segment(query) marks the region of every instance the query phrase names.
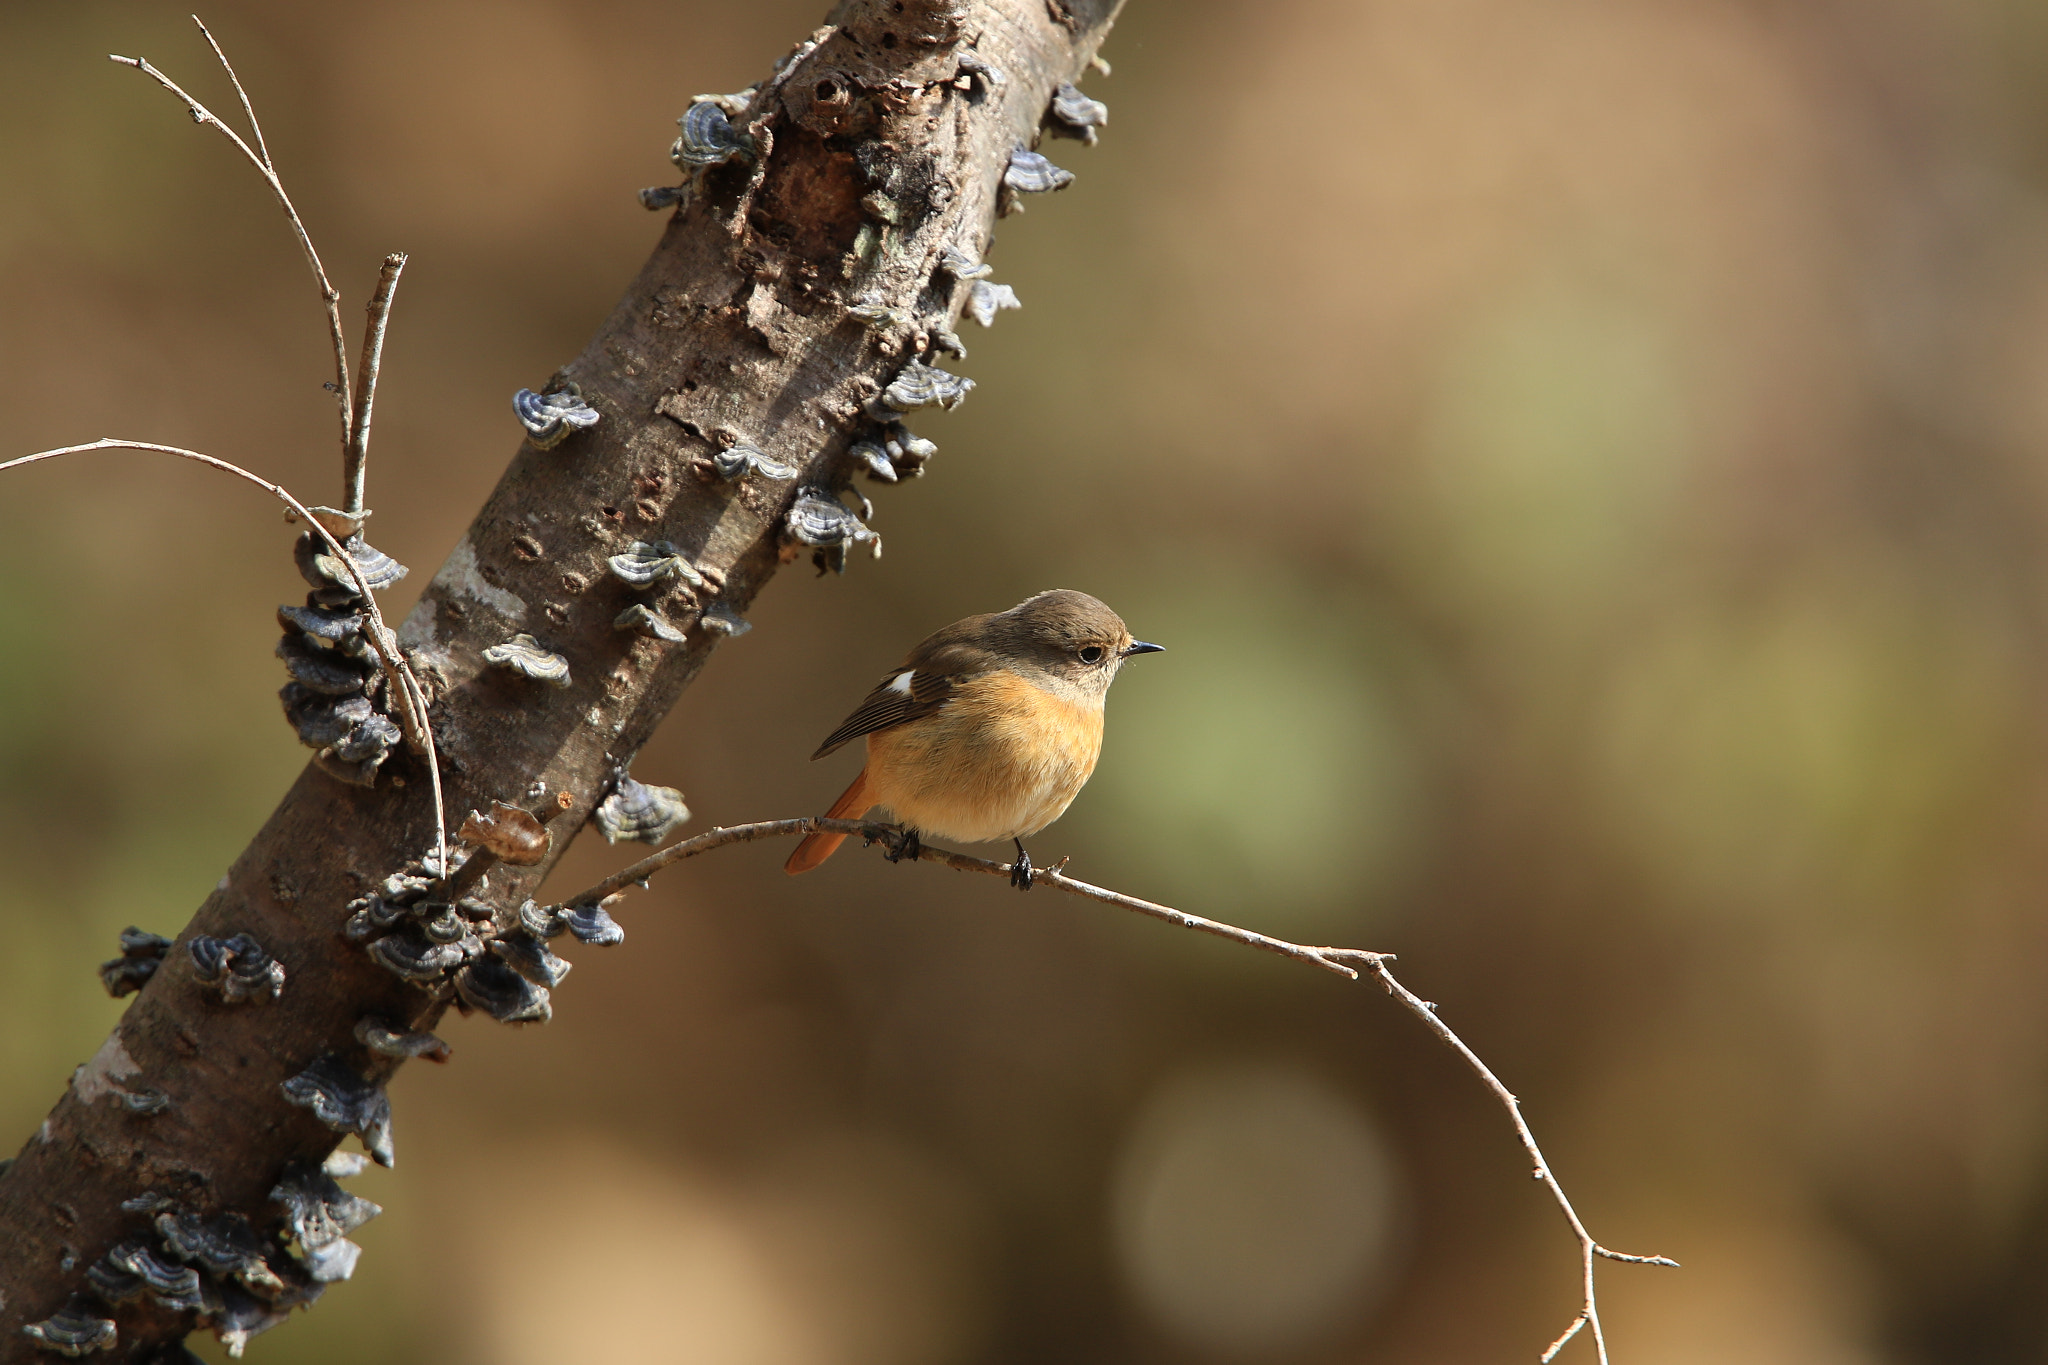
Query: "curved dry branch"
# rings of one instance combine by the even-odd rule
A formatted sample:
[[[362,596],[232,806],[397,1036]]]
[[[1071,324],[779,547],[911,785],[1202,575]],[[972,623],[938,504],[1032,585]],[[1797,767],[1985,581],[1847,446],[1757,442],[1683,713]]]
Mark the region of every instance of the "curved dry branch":
[[[346,347],[339,305],[340,296],[326,274],[317,251],[270,158],[250,102],[231,64],[205,24],[193,15],[194,21],[226,72],[247,115],[256,145],[254,149],[231,127],[144,58],[109,54],[109,60],[136,69],[151,78],[185,104],[195,123],[216,128],[251,163],[266,182],[287,217],[318,286],[327,318],[336,371],[335,386],[343,450],[351,445],[353,413]]]
[[[344,566],[369,615],[372,629],[364,633],[398,706],[406,737],[424,756],[432,790],[436,848],[441,867],[448,866],[447,826],[438,755],[422,689],[394,634],[384,622],[374,594],[351,555],[312,511],[283,487],[230,462],[195,451],[154,443],[103,437],[97,441],[76,446],[51,449],[0,462],[0,473],[51,459],[100,450],[124,449],[165,454],[192,461],[247,481],[282,501],[296,518],[305,522],[327,545],[332,556]]]
[[[1063,874],[1064,860],[1056,868],[1033,870],[1030,883],[1134,912],[1243,945],[1312,964],[1355,980],[1363,969],[1466,1063],[1503,1106],[1522,1146],[1533,1163],[1533,1173],[1550,1194],[1580,1245],[1583,1294],[1581,1312],[1539,1359],[1547,1365],[1580,1330],[1590,1326],[1600,1365],[1607,1365],[1608,1355],[1596,1300],[1594,1266],[1596,1259],[1679,1268],[1673,1258],[1618,1253],[1593,1240],[1540,1148],[1521,1111],[1518,1097],[1506,1088],[1487,1064],[1442,1020],[1434,1003],[1421,999],[1393,976],[1388,964],[1398,959],[1392,953],[1295,943],[1090,884]],[[549,908],[557,910],[612,901],[630,887],[643,886],[656,871],[716,849],[763,839],[828,832],[861,837],[868,845],[883,844],[892,860],[930,861],[954,869],[1012,878],[1015,866],[920,844],[905,848],[903,829],[884,823],[813,816],[720,827],[662,849]]]

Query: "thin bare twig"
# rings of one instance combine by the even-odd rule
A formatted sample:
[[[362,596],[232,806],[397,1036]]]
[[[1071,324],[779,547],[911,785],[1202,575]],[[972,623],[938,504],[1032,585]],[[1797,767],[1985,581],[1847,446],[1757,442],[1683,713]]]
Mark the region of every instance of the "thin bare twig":
[[[205,25],[193,17],[225,69],[251,122],[251,128],[261,152],[253,149],[239,134],[145,59],[109,54],[110,61],[135,68],[150,77],[184,103],[196,123],[214,126],[246,157],[264,179],[287,216],[318,285],[327,315],[336,371],[335,384],[343,450],[349,447],[352,421],[351,390],[338,293],[329,280],[315,248],[270,159],[249,102],[236,74]]]
[[[1306,945],[1283,940],[1066,877],[1059,867],[1033,870],[1031,882],[1307,963],[1356,980],[1362,970],[1376,978],[1394,998],[1456,1052],[1502,1104],[1527,1155],[1533,1161],[1535,1178],[1544,1184],[1580,1244],[1583,1274],[1582,1311],[1539,1359],[1547,1365],[1583,1327],[1591,1326],[1599,1365],[1609,1365],[1595,1294],[1595,1258],[1676,1268],[1679,1263],[1667,1257],[1633,1255],[1612,1251],[1593,1240],[1551,1169],[1520,1110],[1519,1100],[1477,1055],[1438,1015],[1435,1005],[1416,996],[1394,977],[1388,966],[1396,955],[1359,949]],[[658,851],[560,903],[556,908],[597,904],[673,864],[715,849],[762,839],[824,832],[860,836],[902,857],[903,831],[896,825],[813,816],[716,828]],[[924,845],[913,856],[948,867],[1010,878],[1014,866]]]
[[[381,367],[381,355],[395,287],[408,257],[403,253],[390,253],[381,266],[377,287],[368,303],[365,336],[356,379],[353,420],[349,429],[344,458],[344,493],[343,510],[349,517],[360,517],[364,510],[364,489],[367,454],[375,392]]]
[[[0,463],[0,474],[37,462],[98,450],[125,449],[166,454],[202,464],[247,481],[276,497],[327,544],[334,558],[345,568],[370,617],[366,635],[392,695],[396,698],[408,740],[420,746],[430,774],[440,866],[448,867],[446,820],[438,757],[423,692],[397,642],[397,636],[385,624],[373,593],[354,561],[339,540],[288,490],[232,463],[191,450],[154,443],[104,437],[92,443],[37,452]]]

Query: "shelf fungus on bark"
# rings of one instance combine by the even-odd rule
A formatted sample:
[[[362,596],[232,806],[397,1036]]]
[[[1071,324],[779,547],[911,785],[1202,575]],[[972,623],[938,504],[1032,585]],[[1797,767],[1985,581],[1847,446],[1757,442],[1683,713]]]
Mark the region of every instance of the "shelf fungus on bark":
[[[250,1339],[286,1321],[291,1303],[266,1302],[261,1298],[231,1286],[224,1286],[222,1294],[222,1306],[211,1314],[213,1331],[232,1357],[240,1358]],[[315,1285],[309,1293],[295,1302],[310,1302],[324,1286]]]
[[[84,1295],[73,1295],[57,1313],[42,1321],[25,1325],[22,1332],[41,1349],[74,1358],[104,1350],[112,1350],[119,1340],[115,1321],[100,1317]]]
[[[692,194],[692,187],[688,182],[680,185],[646,187],[639,190],[637,196],[642,207],[650,211],[656,211],[687,204]]]
[[[539,450],[550,450],[575,432],[598,425],[600,413],[586,402],[574,385],[562,390],[540,395],[524,387],[515,392],[512,402],[516,415],[529,434],[529,442]]]
[[[1021,302],[1010,285],[996,284],[986,280],[975,280],[970,285],[964,312],[984,328],[992,327],[998,311],[1021,308]]]
[[[1074,174],[1054,164],[1042,154],[1020,147],[1012,151],[1003,176],[1003,185],[1019,193],[1043,193],[1061,190],[1074,181]]]
[[[192,1267],[163,1260],[147,1243],[132,1241],[121,1243],[106,1253],[87,1273],[88,1283],[109,1303],[121,1302],[147,1292],[158,1305],[173,1311],[200,1311],[207,1303],[198,1271]]]
[[[943,323],[933,322],[926,334],[926,348],[930,354],[947,353],[957,360],[965,360],[968,354],[967,349],[960,337]]]
[[[471,810],[458,831],[458,839],[489,851],[503,862],[515,866],[535,866],[545,859],[551,847],[551,836],[543,824],[532,814],[520,807],[501,801],[495,801],[489,814]]]
[[[489,945],[490,952],[507,966],[535,985],[550,988],[558,986],[574,965],[553,953],[542,939],[522,934],[493,940]]]
[[[103,963],[99,969],[100,978],[109,996],[118,998],[139,990],[155,973],[172,943],[170,939],[130,926],[122,931],[119,937],[121,956]]]
[[[310,586],[328,595],[316,604],[332,607],[345,605],[358,597],[356,584],[341,559],[332,554],[325,539],[308,531],[300,536],[294,546],[295,563]],[[360,534],[341,540],[341,547],[369,589],[378,591],[397,583],[409,573],[408,567],[369,545]]]
[[[286,982],[286,970],[250,935],[243,931],[225,940],[203,935],[190,940],[188,951],[196,976],[202,982],[217,989],[224,1002],[230,1004],[277,999],[282,993]]]
[[[728,603],[716,602],[705,608],[701,614],[698,624],[702,629],[730,637],[743,635],[752,629],[752,624],[738,615]]]
[[[504,643],[482,650],[482,657],[488,663],[557,688],[567,688],[571,681],[568,661],[562,656],[548,651],[530,634],[519,633]]]
[[[359,635],[367,616],[359,607],[327,607],[311,601],[302,607],[282,605],[276,610],[279,626],[289,633],[311,636],[332,643],[353,639]]]
[[[182,1262],[195,1265],[222,1281],[234,1280],[258,1294],[272,1299],[286,1294],[291,1287],[279,1270],[290,1271],[290,1267],[271,1264],[265,1239],[256,1233],[244,1215],[230,1211],[208,1222],[197,1212],[164,1213],[157,1216],[155,1224],[165,1250]]]
[[[593,817],[608,843],[635,841],[658,845],[670,832],[691,818],[682,792],[674,788],[641,783],[621,772],[611,793],[596,808]]]
[[[403,980],[415,983],[434,982],[467,960],[471,955],[468,942],[462,938],[449,942],[435,942],[420,930],[408,927],[370,942],[366,950],[374,961]]]
[[[372,665],[346,656],[337,650],[313,644],[304,636],[286,635],[281,637],[275,652],[295,682],[312,691],[331,696],[348,696],[362,693],[376,671]]]
[[[797,466],[776,460],[758,447],[742,440],[711,455],[711,464],[721,478],[729,482],[735,481],[751,473],[777,481],[785,481],[796,477],[799,471]]]
[[[452,1053],[449,1045],[432,1032],[403,1030],[376,1016],[366,1016],[359,1020],[353,1032],[357,1041],[377,1054],[400,1059],[421,1059],[444,1064]]]
[[[848,313],[861,321],[871,330],[887,333],[899,330],[907,326],[910,320],[909,314],[902,309],[889,305],[872,295],[864,295],[849,306]]]
[[[979,260],[977,256],[955,245],[949,244],[941,249],[939,260],[940,268],[960,281],[971,281],[988,277],[993,272],[993,267]]]
[[[611,946],[623,941],[623,929],[609,914],[604,903],[565,907],[560,913],[561,922],[579,941],[596,946]]]
[[[623,554],[610,557],[608,565],[611,572],[630,586],[642,589],[658,587],[680,580],[693,588],[704,586],[705,580],[683,552],[670,542],[663,540],[651,542],[634,541]]]
[[[849,452],[864,473],[880,482],[895,483],[900,477],[893,462],[882,446],[868,440],[853,445]]]
[[[988,62],[972,49],[967,49],[958,53],[954,85],[959,89],[968,90],[977,80],[988,90],[999,88],[1006,83],[1006,79],[1000,70]]]
[[[552,1010],[548,990],[531,982],[500,960],[488,956],[470,963],[455,973],[454,982],[458,997],[465,1005],[484,1011],[500,1023],[544,1023],[552,1018]]]
[[[694,171],[719,165],[730,160],[750,158],[755,150],[751,138],[733,126],[722,104],[724,97],[701,97],[678,121],[681,131],[671,148],[671,158],[680,169]]]
[[[613,620],[614,630],[627,631],[671,643],[682,643],[687,637],[684,629],[673,624],[658,612],[644,603],[630,606]]]
[[[1063,83],[1056,89],[1049,108],[1052,121],[1049,128],[1055,135],[1077,139],[1088,145],[1094,145],[1098,138],[1098,130],[1106,125],[1109,112],[1106,105],[1085,95],[1070,83]]]
[[[170,1096],[163,1091],[150,1088],[131,1090],[111,1088],[110,1092],[118,1103],[130,1112],[143,1117],[152,1117],[167,1111],[173,1105]]]
[[[784,534],[791,542],[813,549],[813,561],[822,575],[827,569],[843,574],[851,547],[867,543],[876,559],[881,556],[881,538],[856,515],[824,490],[811,487],[802,491],[784,518]]]
[[[948,409],[956,407],[976,385],[974,380],[958,376],[913,359],[881,393],[878,400],[885,410],[904,412],[932,406]]]
[[[334,1131],[356,1134],[374,1160],[389,1168],[395,1160],[391,1137],[391,1106],[382,1086],[360,1076],[330,1052],[316,1059],[303,1071],[280,1085],[288,1101],[311,1110],[320,1121]]]
[[[383,1212],[379,1205],[343,1190],[324,1169],[294,1161],[270,1193],[271,1201],[285,1205],[290,1234],[297,1241],[305,1269],[315,1283],[324,1284],[350,1278],[362,1249],[346,1236]]]

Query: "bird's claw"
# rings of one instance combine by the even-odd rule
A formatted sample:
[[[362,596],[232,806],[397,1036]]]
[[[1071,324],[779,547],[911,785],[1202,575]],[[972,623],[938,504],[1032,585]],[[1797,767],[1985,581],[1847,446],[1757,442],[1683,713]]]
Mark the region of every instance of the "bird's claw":
[[[916,861],[921,857],[921,839],[916,829],[904,829],[894,840],[890,841],[888,849],[884,856],[887,861],[894,863],[905,860]]]
[[[1022,845],[1020,840],[1013,840],[1017,850],[1017,857],[1010,870],[1010,880],[1012,885],[1022,891],[1032,890],[1034,869],[1029,855]]]

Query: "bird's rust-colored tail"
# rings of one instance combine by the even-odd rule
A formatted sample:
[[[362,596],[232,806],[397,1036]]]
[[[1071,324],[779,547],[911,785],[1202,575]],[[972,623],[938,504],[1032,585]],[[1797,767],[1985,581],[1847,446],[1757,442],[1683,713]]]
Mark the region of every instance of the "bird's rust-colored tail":
[[[793,876],[814,869],[828,859],[845,839],[847,835],[825,832],[817,832],[808,835],[800,842],[785,864],[785,872]],[[864,769],[826,813],[827,818],[859,818],[874,804],[870,791],[867,773]]]

